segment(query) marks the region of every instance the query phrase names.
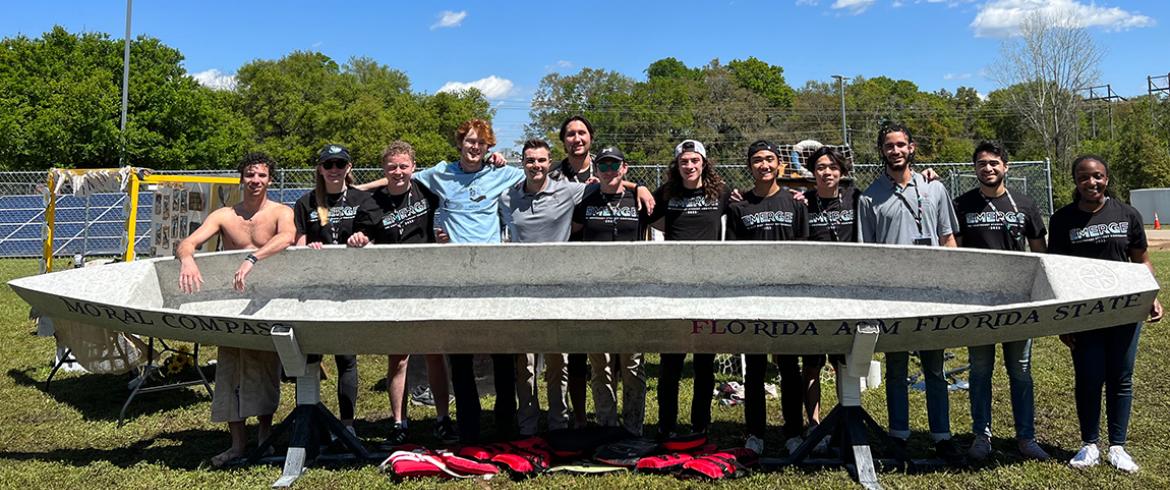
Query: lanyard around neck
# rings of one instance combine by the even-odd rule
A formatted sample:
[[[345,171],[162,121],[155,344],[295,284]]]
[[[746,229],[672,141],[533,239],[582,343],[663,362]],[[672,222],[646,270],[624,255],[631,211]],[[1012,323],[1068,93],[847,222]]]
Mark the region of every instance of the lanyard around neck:
[[[922,221],[924,214],[922,202],[921,193],[918,188],[918,184],[914,182],[913,175],[905,187],[910,188],[910,184],[914,184],[917,207],[917,214],[904,194],[904,190],[887,172],[886,176],[893,186],[893,192],[911,214],[915,221],[919,235],[923,235],[923,228]]]

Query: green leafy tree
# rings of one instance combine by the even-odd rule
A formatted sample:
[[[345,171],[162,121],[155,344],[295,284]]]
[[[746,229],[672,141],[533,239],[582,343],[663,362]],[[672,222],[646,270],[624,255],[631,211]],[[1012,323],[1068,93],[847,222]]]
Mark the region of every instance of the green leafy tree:
[[[18,36],[0,41],[0,125],[0,165],[9,170],[31,170],[58,166],[87,168],[116,166],[123,161],[123,138],[119,127],[123,42],[99,33],[72,34],[59,26],[37,38]],[[182,68],[182,54],[153,38],[141,36],[131,43],[131,70],[125,162],[137,166],[160,168],[205,168],[229,165],[248,144],[251,132],[247,124],[224,104],[223,97],[193,81]]]

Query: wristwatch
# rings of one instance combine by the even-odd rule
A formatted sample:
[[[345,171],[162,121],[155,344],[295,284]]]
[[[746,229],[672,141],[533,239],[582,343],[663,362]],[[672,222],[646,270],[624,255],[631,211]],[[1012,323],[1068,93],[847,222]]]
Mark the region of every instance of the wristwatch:
[[[260,259],[253,254],[250,254],[245,257],[245,260],[250,262],[254,265]]]

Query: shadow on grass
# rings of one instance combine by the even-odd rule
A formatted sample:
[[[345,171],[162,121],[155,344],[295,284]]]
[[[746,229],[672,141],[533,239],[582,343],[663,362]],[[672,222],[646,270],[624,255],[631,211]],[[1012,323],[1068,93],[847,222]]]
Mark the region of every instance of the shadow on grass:
[[[58,377],[46,388],[45,383],[30,376],[31,369],[10,369],[7,374],[17,385],[36,389],[50,396],[56,401],[73,407],[88,421],[116,421],[122,406],[130,393],[126,383],[135,378],[133,374],[112,375],[108,374],[87,374],[71,377]],[[159,413],[210,400],[209,396],[201,384],[190,386],[186,389],[176,389],[158,393],[139,393],[127,410],[127,422],[139,416]]]
[[[137,441],[127,446],[110,449],[80,448],[70,448],[56,449],[43,452],[0,451],[0,459],[61,463],[77,467],[86,467],[96,462],[105,462],[118,467],[127,468],[143,463],[153,464],[173,469],[194,469],[208,465],[207,461],[218,452],[226,448],[230,441],[225,431],[201,430],[186,430],[179,432],[162,434],[156,437]]]

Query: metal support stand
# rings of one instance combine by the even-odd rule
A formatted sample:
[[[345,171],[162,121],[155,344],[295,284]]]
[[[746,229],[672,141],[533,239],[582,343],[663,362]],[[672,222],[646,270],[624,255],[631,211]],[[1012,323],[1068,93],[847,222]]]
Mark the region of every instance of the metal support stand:
[[[147,363],[141,369],[140,375],[131,381],[132,390],[121,409],[117,423],[118,428],[124,425],[125,414],[133,399],[139,394],[143,394],[171,390],[201,384],[205,387],[209,396],[213,396],[213,391],[199,364],[199,353],[200,345],[195,343],[191,354],[194,367],[200,379],[174,383],[170,383],[154,386],[146,386],[151,376],[161,368],[155,364],[154,350],[155,338],[148,338]],[[171,347],[162,339],[156,339],[161,346],[160,352],[178,353],[179,351]]]
[[[44,385],[44,389],[47,391],[53,379],[59,370],[67,364],[72,363],[77,363],[77,360],[72,355],[72,350],[68,348],[64,348],[63,353],[59,348],[58,352],[60,353],[47,378]]]
[[[284,460],[282,476],[273,483],[273,488],[289,488],[304,472],[305,463],[316,459],[321,446],[328,444],[332,434],[355,458],[370,459],[371,455],[357,438],[320,402],[321,356],[317,355],[308,356],[302,353],[296,341],[293,330],[289,327],[277,326],[272,329],[271,334],[286,374],[296,377],[296,407],[255,450],[248,458],[249,463],[257,463],[281,435],[290,431],[288,448]]]
[[[840,449],[840,460],[831,461],[830,465],[846,466],[863,487],[874,490],[882,488],[877,478],[872,451],[868,439],[867,429],[882,435],[885,431],[862,407],[860,401],[860,380],[866,376],[880,330],[876,325],[859,322],[856,327],[853,344],[845,362],[837,365],[838,404],[788,458],[772,463],[762,461],[767,466],[782,466],[804,464],[816,446],[826,437],[831,435]]]

